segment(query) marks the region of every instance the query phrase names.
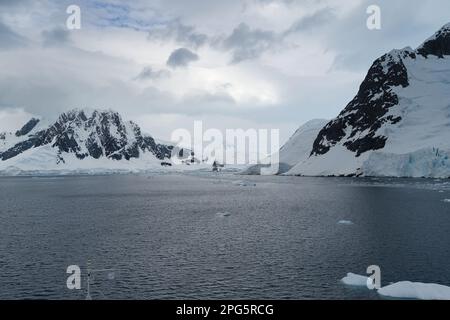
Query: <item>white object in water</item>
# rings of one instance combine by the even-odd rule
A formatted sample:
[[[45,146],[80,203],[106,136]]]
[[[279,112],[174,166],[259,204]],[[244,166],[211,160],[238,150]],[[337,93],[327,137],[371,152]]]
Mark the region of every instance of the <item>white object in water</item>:
[[[220,217],[227,217],[231,215],[231,213],[229,212],[219,212],[215,214],[218,215]]]
[[[241,186],[254,186],[252,187],[256,186],[256,183],[243,181],[237,181],[233,182],[234,185]]]
[[[436,284],[430,284],[414,282],[406,281],[402,281],[380,288],[378,291],[379,294],[383,296],[395,298],[411,299],[432,300],[450,300],[450,287],[442,285]]]
[[[366,287],[369,280],[369,284],[371,280],[369,277],[356,274],[352,273],[347,273],[347,276],[341,279],[341,283],[342,282],[347,285],[354,286],[364,286]]]
[[[351,221],[347,220],[341,220],[337,223],[339,224],[346,225],[352,225],[355,224]]]

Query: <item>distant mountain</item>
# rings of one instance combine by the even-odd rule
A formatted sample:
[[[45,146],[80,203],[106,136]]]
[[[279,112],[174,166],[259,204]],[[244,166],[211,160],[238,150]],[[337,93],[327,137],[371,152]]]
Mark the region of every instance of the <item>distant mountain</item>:
[[[421,177],[450,177],[450,24],[447,24],[415,50],[408,48],[392,51],[377,59],[370,68],[355,97],[336,118],[327,123],[320,131],[311,146],[310,157],[305,160],[300,159],[297,165],[287,173],[297,175],[347,175]]]
[[[278,175],[288,171],[300,161],[306,160],[309,156],[311,151],[311,147],[320,130],[327,124],[328,120],[316,119],[308,122],[301,126],[282,147],[279,152],[279,166]],[[260,164],[251,166],[243,171],[242,174],[253,175],[259,175],[262,167],[269,166]]]
[[[14,133],[0,133],[0,170],[12,171],[55,170],[92,169],[90,168],[121,169],[126,170],[136,168],[144,168],[148,166],[156,166],[167,165],[175,146],[157,143],[150,135],[143,134],[139,126],[131,121],[123,121],[120,115],[113,111],[86,110],[74,109],[60,115],[55,122],[48,124],[36,118],[31,119],[21,128]],[[185,157],[189,157],[190,153],[187,149],[174,151]]]

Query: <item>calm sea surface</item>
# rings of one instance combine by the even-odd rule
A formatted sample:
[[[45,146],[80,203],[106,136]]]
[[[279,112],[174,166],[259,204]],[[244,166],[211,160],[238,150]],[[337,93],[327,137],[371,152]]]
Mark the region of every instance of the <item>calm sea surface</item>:
[[[369,265],[380,265],[383,285],[403,280],[450,284],[450,202],[450,180],[427,180],[276,177],[250,177],[230,175],[205,175],[143,175],[0,178],[0,299],[84,299],[86,295],[86,268],[89,260],[92,269],[114,269],[114,271],[92,272],[91,293],[93,299],[206,299],[210,298],[251,299],[378,299],[376,292],[343,285],[339,280],[349,272],[364,274]],[[68,290],[66,286],[68,265],[80,265],[82,272],[82,290]],[[354,224],[338,224],[342,220],[350,221]]]

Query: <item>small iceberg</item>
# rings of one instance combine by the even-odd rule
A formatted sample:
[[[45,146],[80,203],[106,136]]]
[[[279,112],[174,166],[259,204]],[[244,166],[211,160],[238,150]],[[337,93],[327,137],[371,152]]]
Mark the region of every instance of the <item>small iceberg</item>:
[[[370,284],[371,283],[371,279],[369,277],[356,274],[352,273],[347,273],[347,276],[341,279],[341,282],[345,284],[345,285],[354,286],[362,286],[367,287],[368,280]]]
[[[353,225],[354,223],[352,221],[348,220],[341,220],[337,223],[343,225]]]
[[[227,217],[231,215],[231,213],[229,212],[219,212],[217,213],[216,214],[216,215],[223,218],[223,217]]]
[[[380,288],[378,291],[379,294],[386,297],[408,299],[433,300],[450,300],[450,287],[442,285],[436,284],[430,284],[414,282],[406,281],[402,281]]]
[[[234,181],[233,184],[237,186],[243,186],[248,187],[246,186],[255,187],[256,185],[256,183],[244,181]]]
[[[444,199],[443,201],[447,203],[450,203],[450,199]]]

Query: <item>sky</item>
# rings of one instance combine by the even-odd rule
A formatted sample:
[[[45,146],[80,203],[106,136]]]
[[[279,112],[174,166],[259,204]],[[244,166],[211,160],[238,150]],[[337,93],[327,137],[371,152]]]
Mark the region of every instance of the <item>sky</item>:
[[[147,132],[163,140],[169,140],[174,129],[185,128],[192,131],[194,121],[202,120],[205,128],[230,129],[236,128],[279,129],[282,143],[302,124],[312,119],[335,117],[355,95],[360,84],[374,60],[394,48],[416,47],[450,20],[450,2],[446,0],[368,0],[176,0],[92,1],[0,0],[0,131],[16,130],[33,115],[52,119],[64,111],[75,108],[111,109],[120,112],[124,119],[135,121]],[[381,30],[368,30],[366,23],[369,15],[366,11],[371,4],[381,8]],[[80,7],[81,29],[69,30],[66,25],[69,14],[65,11],[70,4]]]

